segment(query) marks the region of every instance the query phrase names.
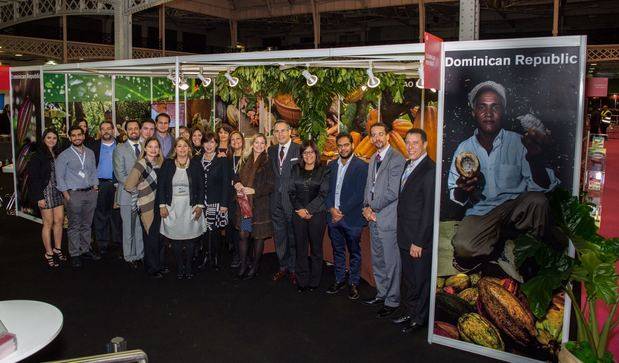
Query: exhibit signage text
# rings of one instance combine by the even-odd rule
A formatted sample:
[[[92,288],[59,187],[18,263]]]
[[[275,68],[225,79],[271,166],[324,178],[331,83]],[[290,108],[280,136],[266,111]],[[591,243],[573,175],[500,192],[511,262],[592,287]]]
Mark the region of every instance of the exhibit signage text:
[[[451,57],[446,57],[445,60],[446,67],[464,67],[487,66],[508,66],[512,65],[521,66],[531,66],[535,67],[541,65],[552,65],[577,64],[579,60],[577,55],[571,55],[568,53],[562,53],[558,54],[553,54],[538,56],[526,56],[521,54],[517,54],[512,57],[489,57],[489,56],[455,59]]]

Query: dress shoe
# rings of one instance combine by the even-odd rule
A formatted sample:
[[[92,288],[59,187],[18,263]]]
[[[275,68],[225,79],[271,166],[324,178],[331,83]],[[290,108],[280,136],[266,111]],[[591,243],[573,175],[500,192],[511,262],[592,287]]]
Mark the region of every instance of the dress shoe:
[[[295,272],[290,272],[289,275],[289,279],[290,283],[294,286],[296,286],[298,282],[297,277]]]
[[[396,324],[405,324],[403,323],[409,324],[411,320],[411,316],[407,314],[406,314],[392,320],[393,323]]]
[[[286,277],[287,273],[286,271],[278,271],[273,275],[272,280],[276,282],[281,280]]]
[[[394,313],[398,308],[396,307],[383,306],[377,313],[377,318],[384,318],[388,317]]]
[[[403,328],[401,329],[401,333],[404,334],[408,334],[420,329],[423,328],[423,324],[418,323],[416,322],[411,322]]]
[[[312,292],[319,289],[319,286],[309,286],[308,289],[308,291]]]
[[[348,298],[351,300],[358,300],[360,296],[359,294],[357,285],[350,285],[349,290]]]
[[[256,272],[251,272],[250,270],[250,272],[246,274],[243,278],[243,280],[251,280],[255,278],[257,274]]]
[[[307,287],[297,286],[297,292],[302,293],[308,290],[308,288]]]
[[[367,299],[362,301],[363,304],[366,305],[371,306],[375,306],[380,305],[384,303],[384,300],[379,298],[373,298],[371,299]]]
[[[185,276],[183,273],[177,273],[176,278],[178,280],[183,280]]]
[[[161,274],[165,274],[164,275],[169,273],[170,271],[168,267],[164,267],[159,271]]]
[[[149,274],[150,277],[154,279],[161,279],[165,276],[159,272],[154,272],[156,273]]]
[[[345,288],[346,284],[343,280],[342,282],[334,282],[326,291],[326,293],[331,295],[336,294],[344,288]]]
[[[82,254],[81,257],[87,259],[94,260],[92,261],[97,261],[101,259],[101,256],[92,252],[93,251],[89,251],[87,252]]]
[[[71,258],[71,266],[76,269],[78,269],[82,267],[82,261],[80,257],[78,256],[76,256]]]
[[[127,264],[128,264],[130,268],[135,270],[139,268],[139,265],[137,261],[128,261]]]

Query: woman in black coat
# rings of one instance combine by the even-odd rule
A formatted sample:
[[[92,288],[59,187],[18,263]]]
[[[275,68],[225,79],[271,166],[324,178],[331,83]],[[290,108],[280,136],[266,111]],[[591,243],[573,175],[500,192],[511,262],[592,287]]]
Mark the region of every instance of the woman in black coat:
[[[323,261],[323,239],[326,226],[326,210],[325,201],[329,188],[329,168],[320,165],[320,154],[316,145],[313,141],[304,141],[300,149],[302,161],[292,169],[289,194],[294,211],[292,220],[296,242],[296,269],[299,293],[307,289],[312,290],[318,288],[321,277]],[[308,246],[310,251],[311,266],[308,263]]]
[[[232,251],[232,261],[230,267],[235,268],[239,267],[240,263],[239,250],[239,233],[231,219],[236,215],[237,204],[236,199],[236,192],[233,186],[233,180],[237,177],[243,155],[245,144],[245,140],[242,134],[238,130],[234,130],[230,135],[230,146],[231,152],[229,153],[228,162],[229,173],[231,181],[229,191],[229,199],[228,210],[229,222],[226,228],[226,237],[229,247]]]
[[[230,179],[228,159],[216,157],[218,143],[217,136],[212,132],[208,132],[203,135],[202,142],[202,146],[204,151],[203,155],[197,158],[202,166],[205,184],[205,198],[204,203],[205,207],[204,211],[207,231],[202,242],[206,240],[208,248],[208,259],[212,268],[218,270],[219,266],[221,241],[221,231],[228,223],[228,208],[231,182]],[[207,259],[204,253],[205,248],[203,242],[200,268],[204,268],[206,264]]]
[[[171,240],[177,262],[177,279],[191,279],[193,275],[191,263],[194,255],[194,243],[206,230],[203,211],[204,207],[204,177],[202,168],[199,160],[191,157],[189,141],[179,136],[175,142],[171,158],[164,161],[158,177],[157,196],[159,203],[161,219],[160,231],[163,236]]]
[[[65,261],[66,259],[61,250],[64,216],[63,194],[56,188],[55,165],[55,158],[58,154],[59,150],[59,138],[57,132],[53,129],[47,129],[43,135],[38,150],[32,155],[28,165],[29,185],[29,189],[32,202],[37,204],[40,210],[42,219],[42,238],[45,249],[45,259],[49,267],[58,267],[60,261]],[[52,247],[52,233],[54,238],[54,247]]]

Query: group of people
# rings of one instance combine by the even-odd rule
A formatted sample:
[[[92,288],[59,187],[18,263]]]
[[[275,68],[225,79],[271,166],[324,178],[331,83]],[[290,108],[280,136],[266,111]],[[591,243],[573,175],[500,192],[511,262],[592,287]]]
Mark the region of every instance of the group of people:
[[[67,260],[61,248],[64,207],[67,213],[70,263],[75,268],[82,268],[82,259],[100,259],[92,246],[92,226],[100,254],[105,254],[110,242],[122,238],[123,259],[134,269],[143,264],[150,277],[161,278],[169,271],[164,258],[167,245],[174,251],[177,279],[191,279],[196,271],[209,267],[219,270],[224,235],[233,252],[232,266],[238,279],[252,279],[258,274],[265,240],[273,237],[280,267],[271,279],[276,282],[288,279],[300,292],[317,290],[321,281],[323,264],[323,237],[327,229],[333,247],[335,280],[326,292],[333,295],[348,287],[348,299],[359,300],[362,230],[367,224],[370,231],[373,275],[376,285],[376,296],[363,301],[367,305],[379,307],[377,318],[393,317],[397,310],[404,313],[392,320],[406,333],[427,324],[429,305],[434,200],[435,164],[426,154],[427,136],[422,129],[410,129],[405,138],[408,161],[389,145],[389,130],[387,124],[377,123],[371,127],[371,140],[378,150],[367,163],[353,154],[353,138],[345,133],[337,135],[336,142],[339,158],[327,164],[322,163],[317,145],[310,139],[299,144],[292,142],[290,125],[281,120],[273,125],[274,146],[264,134],[256,134],[247,148],[242,134],[226,125],[219,127],[215,133],[198,128],[185,130],[177,139],[170,134],[170,117],[162,112],[155,120],[127,121],[124,126],[127,140],[119,144],[114,137],[114,125],[107,120],[99,125],[99,138],[86,144],[83,126],[75,125],[69,129],[70,146],[60,153],[58,133],[51,129],[44,131],[41,145],[29,164],[31,194],[41,210],[46,263],[53,268]],[[400,283],[405,284],[404,295],[400,297]],[[402,300],[405,309],[398,309]]]

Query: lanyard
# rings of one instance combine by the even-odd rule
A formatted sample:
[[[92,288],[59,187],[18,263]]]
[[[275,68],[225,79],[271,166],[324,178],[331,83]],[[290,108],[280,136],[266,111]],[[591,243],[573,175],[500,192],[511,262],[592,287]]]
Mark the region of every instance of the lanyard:
[[[80,153],[75,150],[76,149],[71,146],[71,149],[76,155],[81,164],[81,168],[82,172],[85,168],[86,151],[85,153],[85,150],[82,156],[80,156]]]

